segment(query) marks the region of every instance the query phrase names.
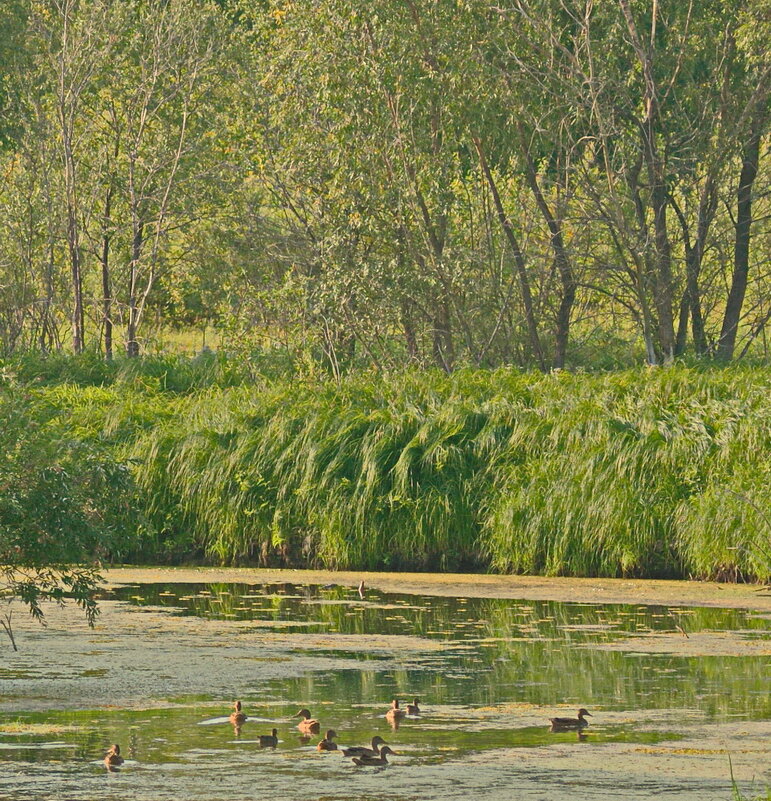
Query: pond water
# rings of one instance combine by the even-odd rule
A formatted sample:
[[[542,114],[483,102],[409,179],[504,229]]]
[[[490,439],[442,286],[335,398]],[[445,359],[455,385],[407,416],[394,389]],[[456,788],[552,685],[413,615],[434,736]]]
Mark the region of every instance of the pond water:
[[[574,791],[600,798],[730,798],[729,755],[746,794],[764,792],[771,779],[771,618],[753,611],[423,596],[366,591],[363,599],[350,587],[289,584],[157,584],[124,586],[104,595],[102,621],[95,632],[76,624],[62,630],[28,630],[20,643],[21,651],[0,663],[0,799],[228,799],[240,797],[344,799],[557,798]],[[387,768],[359,768],[338,753],[318,753],[317,737],[301,739],[294,714],[308,707],[323,729],[335,728],[340,745],[364,744],[379,733],[396,752]],[[580,705],[593,713],[584,736],[549,731],[551,716],[573,716]],[[409,700],[421,698],[422,715],[407,717],[394,729],[384,715],[391,699]],[[120,743],[126,762],[118,772],[108,773],[100,760],[112,742]],[[234,698],[241,698],[249,718],[238,732],[227,721]],[[261,750],[257,736],[278,728],[278,748]]]

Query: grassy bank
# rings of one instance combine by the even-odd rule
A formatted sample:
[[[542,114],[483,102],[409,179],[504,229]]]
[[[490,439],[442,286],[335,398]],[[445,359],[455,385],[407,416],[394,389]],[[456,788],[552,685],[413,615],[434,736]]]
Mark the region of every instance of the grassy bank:
[[[271,378],[214,356],[199,363],[179,358],[112,366],[113,376],[67,383],[42,369],[7,365],[1,402],[38,426],[50,441],[67,441],[110,464],[125,467],[123,508],[104,511],[102,548],[111,558],[138,560],[202,558],[217,562],[345,568],[468,569],[571,575],[621,575],[767,578],[771,565],[771,370],[759,368],[702,371],[684,367],[593,375],[560,373],[544,376],[506,370],[401,375],[383,379],[359,374],[340,384]]]

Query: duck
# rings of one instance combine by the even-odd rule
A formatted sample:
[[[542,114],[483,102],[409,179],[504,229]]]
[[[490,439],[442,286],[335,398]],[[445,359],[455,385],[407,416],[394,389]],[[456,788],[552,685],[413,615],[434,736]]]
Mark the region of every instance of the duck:
[[[312,718],[309,709],[303,708],[294,716],[303,718],[297,726],[301,733],[306,734],[318,734],[320,731],[320,724],[318,720]]]
[[[108,751],[104,758],[104,763],[109,769],[123,764],[125,760],[120,755],[120,746],[117,744],[113,744]]]
[[[234,704],[234,711],[230,714],[229,719],[231,723],[235,726],[239,726],[245,722],[247,718],[246,714],[242,712],[242,705],[240,700],[236,700]]]
[[[274,748],[278,745],[277,729],[273,727],[271,735],[259,735],[259,743],[260,747],[266,748]]]
[[[317,748],[318,751],[331,751],[338,750],[338,746],[333,740],[337,735],[336,731],[330,729],[325,732],[325,737],[318,743]]]
[[[380,749],[379,756],[361,755],[363,756],[354,757],[352,761],[357,765],[362,766],[376,766],[388,764],[387,759],[387,754],[392,754],[394,753],[389,746],[385,745]]]
[[[571,730],[581,729],[589,725],[584,716],[593,716],[584,708],[579,709],[577,718],[564,718],[558,717],[550,719],[552,731]]]
[[[407,715],[420,715],[421,711],[419,707],[419,698],[415,696],[413,704],[407,704],[406,711]]]
[[[381,736],[377,735],[371,739],[371,747],[357,746],[342,749],[342,753],[345,757],[366,756],[379,756],[380,752],[380,745],[384,745],[387,743]]]
[[[390,720],[399,720],[407,714],[405,710],[399,707],[399,702],[397,699],[393,699],[391,707],[386,714],[386,718]]]

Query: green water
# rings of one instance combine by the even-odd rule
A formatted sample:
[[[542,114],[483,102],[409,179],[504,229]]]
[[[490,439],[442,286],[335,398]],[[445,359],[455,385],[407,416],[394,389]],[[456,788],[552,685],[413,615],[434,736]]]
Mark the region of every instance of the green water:
[[[736,721],[771,720],[771,658],[767,656],[681,656],[605,648],[630,638],[683,631],[691,638],[705,632],[729,632],[743,640],[771,640],[771,619],[740,610],[585,604],[384,594],[368,589],[364,601],[350,588],[301,585],[155,585],[124,587],[104,597],[104,601],[166,609],[168,615],[258,622],[261,632],[285,635],[324,634],[331,645],[341,636],[353,637],[351,648],[305,648],[301,636],[280,658],[287,661],[309,658],[309,668],[275,679],[275,666],[263,680],[259,651],[255,652],[239,695],[250,718],[238,733],[226,721],[233,699],[218,687],[216,660],[211,664],[212,675],[180,697],[165,695],[163,678],[157,680],[151,697],[135,699],[134,708],[24,710],[23,703],[2,719],[18,724],[19,732],[0,732],[0,798],[177,798],[186,800],[243,797],[294,798],[299,791],[312,798],[389,798],[508,797],[514,780],[522,797],[555,798],[568,786],[581,781],[580,772],[539,768],[537,762],[521,768],[516,755],[614,753],[624,744],[651,746],[690,737],[701,728]],[[342,745],[361,744],[380,733],[398,754],[388,769],[360,770],[336,753],[321,754],[299,736],[293,716],[302,705],[308,707],[324,729],[334,728]],[[656,792],[684,798],[711,796],[718,786],[690,775],[677,781],[652,775],[624,789],[595,765],[589,784],[594,797],[642,798]],[[422,638],[439,647],[387,655],[366,645],[367,635]],[[593,713],[586,738],[549,732],[548,717],[574,714],[579,705]],[[384,716],[391,697],[411,701],[417,695],[424,713],[392,730]],[[108,774],[100,760],[111,742],[119,742],[128,761],[118,773]],[[3,699],[13,698],[14,683],[34,676],[0,669]],[[260,750],[256,738],[275,727],[280,731],[278,749]],[[99,680],[101,668],[82,667],[82,680]],[[55,727],[36,734],[28,723]],[[333,670],[313,666],[333,659]]]

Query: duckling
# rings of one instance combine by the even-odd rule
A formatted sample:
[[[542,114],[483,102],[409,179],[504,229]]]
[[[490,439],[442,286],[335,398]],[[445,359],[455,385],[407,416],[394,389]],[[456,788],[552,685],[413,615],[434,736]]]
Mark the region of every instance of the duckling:
[[[362,756],[379,756],[380,752],[380,745],[384,745],[387,743],[381,736],[377,735],[371,739],[371,747],[357,746],[342,749],[342,754],[347,757]]]
[[[317,746],[317,751],[329,751],[338,750],[338,746],[333,740],[338,734],[333,730],[331,729],[326,731],[324,739],[319,742]]]
[[[259,735],[259,743],[260,747],[264,748],[268,747],[270,748],[274,748],[278,745],[277,729],[273,727],[271,735]]]
[[[399,720],[406,715],[406,711],[399,707],[399,702],[397,699],[393,699],[391,707],[386,714],[386,718],[391,721],[395,720]]]
[[[120,755],[120,746],[117,744],[113,744],[108,751],[104,758],[105,765],[109,768],[113,768],[124,763],[124,759]]]
[[[421,711],[419,707],[419,698],[415,697],[413,704],[407,704],[406,711],[408,715],[420,715]]]
[[[395,753],[386,744],[380,751],[379,756],[375,756],[363,755],[358,757],[354,757],[352,761],[357,765],[362,766],[376,766],[388,764],[387,759],[387,754],[391,754]]]
[[[240,700],[236,700],[234,704],[234,711],[230,714],[229,719],[231,723],[235,726],[239,726],[245,722],[247,718],[246,714],[242,712],[242,705]]]
[[[584,708],[579,709],[577,718],[564,718],[558,717],[550,719],[552,731],[560,731],[581,729],[589,725],[584,718],[592,715]]]
[[[318,734],[320,731],[320,724],[318,720],[311,718],[311,714],[309,710],[303,707],[295,716],[304,718],[300,722],[297,727],[302,734]]]

